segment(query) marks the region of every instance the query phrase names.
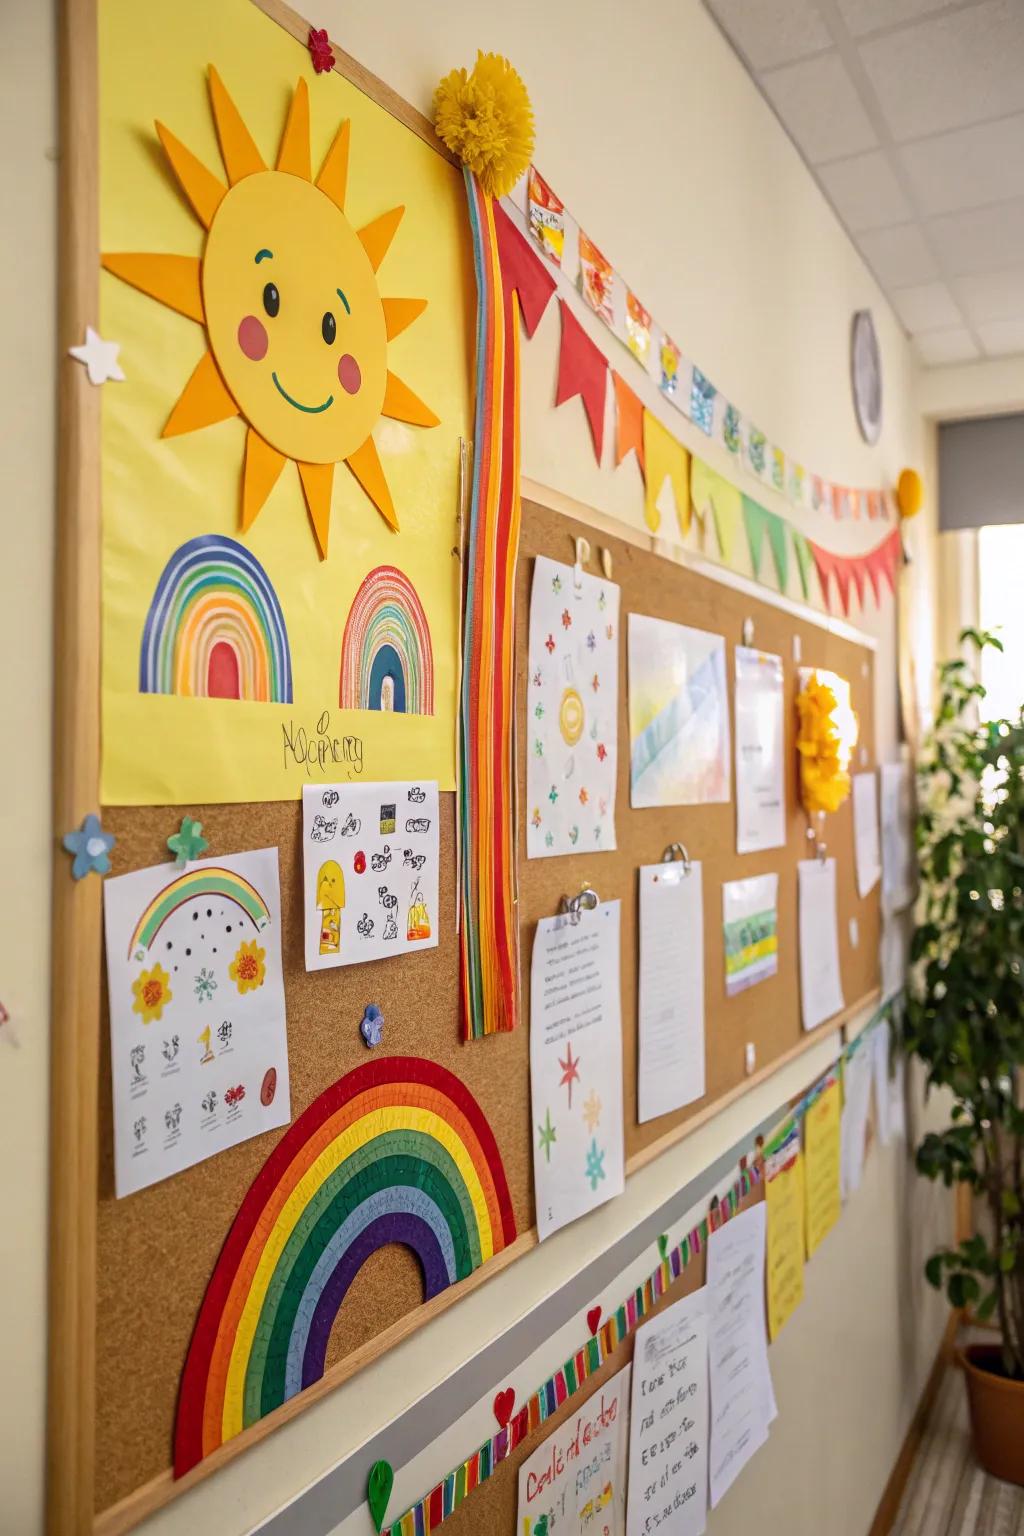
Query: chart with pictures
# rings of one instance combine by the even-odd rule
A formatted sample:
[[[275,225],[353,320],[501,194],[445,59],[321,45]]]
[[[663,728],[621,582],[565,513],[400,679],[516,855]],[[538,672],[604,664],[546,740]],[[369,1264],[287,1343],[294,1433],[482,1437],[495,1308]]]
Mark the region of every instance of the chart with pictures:
[[[260,1133],[289,1122],[290,1104],[285,1004],[281,962],[278,851],[270,848],[184,866],[160,865],[104,881],[114,1123],[116,1194],[120,1197],[140,1190]]]
[[[439,802],[437,782],[388,781],[362,784],[306,785],[303,794],[303,845],[306,970],[317,970],[378,960],[435,947],[438,943]]]

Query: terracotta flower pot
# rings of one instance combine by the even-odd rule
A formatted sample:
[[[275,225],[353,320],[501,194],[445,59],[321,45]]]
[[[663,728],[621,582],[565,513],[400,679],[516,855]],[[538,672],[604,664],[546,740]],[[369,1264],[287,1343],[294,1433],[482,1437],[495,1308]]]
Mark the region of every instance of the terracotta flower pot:
[[[1024,1486],[1024,1381],[1007,1379],[1002,1373],[1001,1350],[999,1344],[974,1344],[956,1353],[965,1374],[975,1453],[981,1466],[996,1478]]]

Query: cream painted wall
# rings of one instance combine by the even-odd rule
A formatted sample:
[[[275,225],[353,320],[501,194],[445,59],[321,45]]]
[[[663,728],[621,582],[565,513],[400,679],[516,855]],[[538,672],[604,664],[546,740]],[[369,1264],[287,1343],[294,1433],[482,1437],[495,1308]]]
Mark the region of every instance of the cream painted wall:
[[[424,111],[440,73],[473,59],[477,45],[508,53],[528,80],[537,112],[539,165],[688,353],[772,436],[832,477],[862,484],[892,478],[904,462],[921,465],[934,486],[933,445],[920,420],[915,369],[900,329],[783,134],[696,0],[655,0],[629,8],[602,0],[368,3],[317,0],[315,22]],[[41,1517],[46,1129],[47,866],[51,837],[48,794],[53,452],[53,93],[52,17],[35,0],[6,0],[0,83],[4,223],[22,236],[6,243],[9,303],[1,384],[8,471],[0,593],[4,738],[17,744],[0,763],[8,874],[0,936],[0,997],[14,1009],[23,1045],[17,1052],[0,1042],[0,1292],[10,1319],[5,1362],[19,1391],[0,1393],[0,1487],[13,1536],[35,1536]],[[771,1442],[712,1521],[713,1536],[757,1529],[809,1536],[821,1529],[823,1508],[804,1472],[810,1465],[829,1478],[828,1527],[837,1536],[863,1536],[935,1352],[944,1313],[919,1282],[925,1235],[945,1232],[949,1208],[916,1182],[898,1150],[873,1151],[864,1187],[809,1272],[809,1299],[771,1355],[782,1416]],[[809,1080],[815,1064],[789,1069],[632,1182],[630,1194],[554,1239],[280,1432],[146,1524],[147,1536],[241,1536],[496,1335],[502,1318],[519,1315]],[[552,413],[558,323],[552,310],[535,341],[524,345],[524,471],[531,477],[636,524],[641,503],[634,469],[597,469],[578,402]],[[847,340],[852,310],[872,306],[883,348],[888,420],[880,447],[869,451],[858,439],[848,395]],[[930,511],[911,528],[918,675],[928,679],[935,623]],[[879,638],[879,754],[898,751],[892,606],[854,619]],[[439,1445],[407,1473],[409,1498],[471,1447]],[[876,535],[861,525],[828,526],[829,541],[842,550],[869,547]]]

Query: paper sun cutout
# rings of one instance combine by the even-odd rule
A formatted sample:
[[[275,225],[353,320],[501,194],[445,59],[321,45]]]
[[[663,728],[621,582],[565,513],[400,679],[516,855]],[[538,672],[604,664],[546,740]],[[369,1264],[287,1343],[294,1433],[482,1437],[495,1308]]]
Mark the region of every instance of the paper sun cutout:
[[[344,462],[392,529],[399,527],[390,491],[371,433],[381,416],[421,426],[435,426],[439,419],[387,366],[387,343],[422,314],[426,300],[381,298],[376,276],[405,211],[396,206],[357,232],[344,213],[350,124],[342,123],[315,181],[312,177],[308,88],[301,78],[295,89],[274,168],[268,167],[212,64],[208,87],[227,180],[227,187],[158,121],[156,130],[175,175],[206,235],[203,256],[105,253],[102,266],[124,281],[205,327],[208,347],[172,411],[161,435],[175,436],[240,415],[248,425],[242,493],[241,530],[250,528],[289,458],[296,463],[321,558],[326,557],[335,464]]]
[[[80,829],[65,834],[62,840],[64,850],[73,855],[72,876],[77,882],[92,871],[104,876],[111,868],[109,854],[116,842],[114,835],[103,832],[99,818],[91,812],[84,818]]]
[[[180,830],[167,838],[167,847],[175,856],[175,864],[179,867],[184,867],[188,862],[198,859],[209,846],[208,841],[202,835],[202,823],[186,815],[182,820]]]
[[[118,361],[120,343],[105,341],[92,327],[86,326],[86,343],[68,348],[71,357],[85,364],[89,381],[94,385],[99,385],[109,380],[124,381],[125,375]]]

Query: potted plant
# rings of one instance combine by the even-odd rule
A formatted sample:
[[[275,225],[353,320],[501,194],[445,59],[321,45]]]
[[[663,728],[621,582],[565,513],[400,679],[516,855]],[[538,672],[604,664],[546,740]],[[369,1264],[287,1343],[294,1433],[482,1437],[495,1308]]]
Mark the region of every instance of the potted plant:
[[[942,665],[937,723],[925,746],[918,776],[917,842],[921,882],[916,908],[903,1041],[926,1065],[928,1084],[947,1089],[952,1098],[951,1123],[943,1132],[927,1134],[916,1151],[917,1168],[928,1178],[969,1185],[975,1200],[979,1229],[968,1239],[932,1254],[925,1267],[929,1282],[945,1290],[951,1304],[998,1328],[998,1342],[971,1345],[959,1354],[966,1373],[975,1450],[981,1464],[996,1477],[1024,1484],[1024,1117],[1018,1088],[1024,1049],[1024,718],[977,723],[977,702],[985,693],[964,659]],[[993,636],[966,629],[960,642],[1002,648]]]

